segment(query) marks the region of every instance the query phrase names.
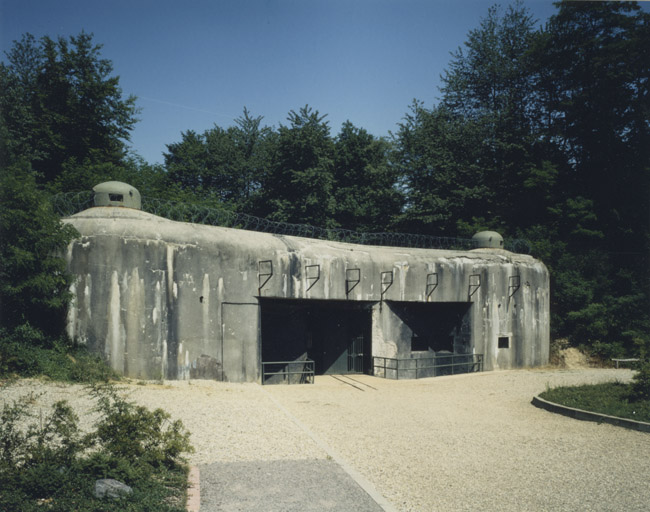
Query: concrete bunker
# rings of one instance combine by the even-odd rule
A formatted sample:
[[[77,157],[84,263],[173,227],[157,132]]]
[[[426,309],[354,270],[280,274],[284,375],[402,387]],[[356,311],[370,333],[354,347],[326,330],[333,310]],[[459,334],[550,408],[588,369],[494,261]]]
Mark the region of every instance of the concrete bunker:
[[[541,365],[548,363],[549,333],[549,274],[542,263],[529,256],[491,247],[463,251],[362,245],[171,221],[132,207],[103,206],[92,207],[63,220],[77,228],[81,236],[69,245],[66,257],[69,271],[76,277],[71,290],[75,299],[68,314],[68,334],[106,358],[113,368],[129,377],[179,379],[204,378],[236,382],[310,382],[310,374],[367,373],[390,378],[417,378],[482,369],[489,370]],[[111,190],[131,190],[110,185]],[[502,241],[490,234],[499,247]]]

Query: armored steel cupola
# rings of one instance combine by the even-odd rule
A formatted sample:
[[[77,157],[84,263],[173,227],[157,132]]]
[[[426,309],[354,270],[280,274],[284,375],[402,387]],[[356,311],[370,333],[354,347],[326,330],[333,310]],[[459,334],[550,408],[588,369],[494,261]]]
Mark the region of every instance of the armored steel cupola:
[[[476,233],[471,239],[476,242],[476,248],[495,248],[504,249],[504,242],[503,238],[499,233],[492,231],[484,231]]]
[[[141,209],[141,195],[137,189],[125,183],[116,181],[109,181],[97,185],[93,187],[94,195],[94,206],[105,206],[124,207],[136,209]]]

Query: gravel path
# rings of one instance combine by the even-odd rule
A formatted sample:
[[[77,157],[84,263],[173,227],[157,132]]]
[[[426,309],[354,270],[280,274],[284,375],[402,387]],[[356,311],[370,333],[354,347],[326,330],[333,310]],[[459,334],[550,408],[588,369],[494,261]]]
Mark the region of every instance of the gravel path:
[[[329,460],[323,444],[333,448],[400,511],[468,510],[538,511],[549,510],[636,511],[647,510],[650,502],[650,435],[604,424],[578,421],[535,408],[529,401],[548,386],[552,386],[630,379],[630,370],[543,370],[490,372],[408,381],[393,381],[358,375],[350,378],[317,377],[315,385],[261,387],[255,384],[234,384],[200,381],[125,386],[132,399],[151,408],[161,407],[182,420],[191,433],[196,452],[190,460],[201,467],[215,464],[265,462],[258,467],[268,467],[267,462]],[[63,398],[82,411],[91,407],[83,387],[20,380],[13,385],[0,388],[0,402],[31,392],[45,393],[33,399],[36,409]],[[317,443],[281,409],[283,408],[322,442]]]

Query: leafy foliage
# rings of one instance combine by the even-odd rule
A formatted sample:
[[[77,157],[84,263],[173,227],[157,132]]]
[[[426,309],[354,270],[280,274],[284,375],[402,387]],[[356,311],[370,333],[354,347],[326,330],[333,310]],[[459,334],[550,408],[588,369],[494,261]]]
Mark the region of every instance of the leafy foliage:
[[[487,185],[482,175],[482,170],[476,164],[479,142],[478,133],[472,123],[464,123],[443,107],[428,110],[419,101],[414,101],[409,112],[405,117],[394,140],[395,150],[392,157],[400,172],[400,184],[406,197],[406,207],[399,216],[399,226],[402,231],[452,236],[456,234],[463,223],[481,223],[485,212],[482,202],[487,193]],[[467,230],[461,236],[467,236]]]
[[[7,137],[5,156],[7,160],[14,161],[19,158],[27,159],[38,172],[43,183],[52,183],[63,173],[70,172],[71,166],[93,163],[120,163],[124,155],[124,144],[136,120],[135,97],[123,99],[118,77],[111,76],[112,62],[100,57],[101,46],[92,43],[92,35],[82,32],[77,36],[55,40],[45,36],[38,41],[28,33],[7,52],[7,63],[0,64],[0,81],[3,91],[0,101],[1,121]]]
[[[204,200],[215,200],[221,205],[233,210],[246,212],[251,210],[260,192],[262,176],[269,170],[270,144],[273,134],[269,128],[261,126],[262,117],[253,117],[245,107],[243,114],[235,120],[235,126],[226,129],[216,126],[200,135],[191,130],[183,133],[181,142],[167,145],[168,151],[165,155],[165,166],[168,172],[167,183],[184,191],[188,191]]]
[[[289,125],[279,127],[271,171],[264,176],[262,187],[261,207],[265,215],[273,220],[293,223],[302,222],[323,227],[335,227],[332,218],[335,206],[333,197],[334,183],[334,143],[330,136],[330,130],[324,116],[306,105],[297,112],[292,110],[288,117]]]
[[[190,130],[184,133],[180,142],[167,145],[165,160],[167,186],[178,190],[178,196],[209,206],[265,217],[275,221],[311,224],[320,227],[340,227],[365,231],[385,231],[400,210],[402,198],[396,187],[397,172],[388,162],[390,143],[348,123],[344,123],[338,136],[332,137],[325,117],[307,105],[297,111],[291,111],[288,116],[289,124],[276,130],[261,125],[262,117],[253,117],[246,108],[234,125],[226,129],[217,126],[200,134]]]
[[[362,128],[358,128],[348,121],[344,123],[334,141],[334,185],[333,189],[334,207],[334,219],[337,225],[346,229],[370,232],[382,232],[392,225],[395,217],[400,213],[403,200],[402,195],[395,186],[398,176],[395,168],[390,166],[387,157],[392,147],[386,140],[375,137]]]
[[[89,353],[86,347],[77,345],[71,341],[64,335],[54,338],[27,324],[22,324],[11,330],[0,328],[0,378],[10,378],[17,375],[24,377],[46,376],[52,380],[74,382],[106,382],[119,379],[118,375],[97,355]]]
[[[394,162],[399,168],[407,203],[398,223],[402,229],[417,231],[432,229],[468,236],[478,229],[492,228],[503,234],[531,239],[535,253],[550,269],[552,293],[552,335],[569,340],[605,358],[634,353],[650,345],[650,224],[650,202],[646,199],[650,184],[650,137],[648,80],[650,65],[645,48],[650,38],[650,18],[632,2],[559,3],[559,12],[539,31],[525,7],[519,1],[502,12],[497,6],[490,9],[478,28],[470,31],[465,46],[457,51],[443,77],[441,104],[429,110],[415,101],[395,137]]]
[[[35,422],[30,402],[36,397],[28,396],[12,404],[4,404],[0,417],[0,475],[3,485],[0,489],[0,507],[4,510],[41,510],[45,504],[49,510],[135,511],[146,510],[180,511],[185,498],[184,487],[187,471],[182,454],[192,452],[188,434],[179,420],[167,425],[169,416],[159,409],[152,411],[126,401],[113,387],[96,387],[94,392],[98,399],[100,418],[95,431],[83,433],[78,425],[79,419],[68,404],[62,400],[54,404],[51,412]],[[93,495],[94,481],[100,478],[115,478],[133,487],[134,493],[117,500],[101,500]],[[120,426],[112,431],[111,426]]]
[[[645,361],[640,367],[638,371],[634,376],[630,394],[631,399],[635,402],[644,401],[650,403],[650,361]]]
[[[2,241],[0,248],[0,303],[3,313],[0,320],[2,326],[11,329],[26,322],[54,336],[60,333],[69,296],[70,277],[65,271],[65,261],[59,256],[76,233],[73,227],[63,225],[53,212],[46,195],[37,187],[35,175],[26,162],[19,162],[0,170],[0,201],[3,206],[0,210],[0,234]]]
[[[102,385],[94,388],[94,393],[98,398],[99,409],[104,415],[97,425],[95,436],[103,448],[113,456],[128,460],[137,460],[155,467],[165,466],[171,467],[183,461],[183,453],[192,452],[188,434],[180,420],[169,423],[170,415],[161,409],[152,411],[124,400],[116,389],[110,385]]]

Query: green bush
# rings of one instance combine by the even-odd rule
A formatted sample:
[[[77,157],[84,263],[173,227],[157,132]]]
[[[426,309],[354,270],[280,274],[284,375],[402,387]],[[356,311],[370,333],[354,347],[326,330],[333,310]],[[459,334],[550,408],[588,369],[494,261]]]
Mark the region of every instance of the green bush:
[[[650,401],[650,361],[645,361],[639,368],[633,379],[630,392],[630,397],[633,402],[643,401]]]
[[[610,361],[613,358],[621,358],[626,356],[626,350],[622,343],[617,341],[611,342],[593,341],[591,346],[584,346],[583,350],[587,352],[592,356],[604,362]]]
[[[187,483],[187,470],[183,455],[192,451],[188,434],[180,421],[169,422],[169,416],[159,409],[152,411],[126,401],[111,385],[94,387],[92,392],[97,398],[100,417],[93,432],[83,434],[78,425],[78,418],[66,402],[56,402],[47,416],[37,419],[29,407],[35,397],[31,394],[12,404],[4,404],[0,418],[0,510],[109,511],[133,511],[154,510],[162,512],[180,512],[184,505]],[[116,500],[104,500],[93,497],[94,483],[99,478],[114,478],[132,487],[133,493]]]
[[[161,409],[152,411],[124,400],[112,385],[100,385],[94,387],[93,394],[98,398],[99,410],[102,414],[102,419],[97,425],[96,436],[103,449],[115,457],[127,459],[136,459],[155,467],[165,466],[172,467],[176,464],[183,461],[182,454],[191,452],[192,448],[189,441],[189,433],[185,431],[180,420],[170,422],[170,415]]]
[[[65,487],[70,469],[75,467],[78,456],[92,444],[91,438],[81,433],[78,427],[78,418],[65,402],[55,403],[50,414],[38,422],[23,427],[24,422],[32,416],[28,408],[29,403],[35,397],[29,396],[11,405],[4,405],[1,415],[0,434],[0,477],[11,495],[34,499],[46,499]],[[3,491],[0,503],[1,505],[6,497]]]
[[[89,353],[85,347],[76,344],[63,335],[53,338],[26,323],[12,329],[0,328],[0,378],[4,378],[14,375],[25,377],[46,376],[54,380],[74,382],[88,382],[116,380],[120,377],[100,358]]]

